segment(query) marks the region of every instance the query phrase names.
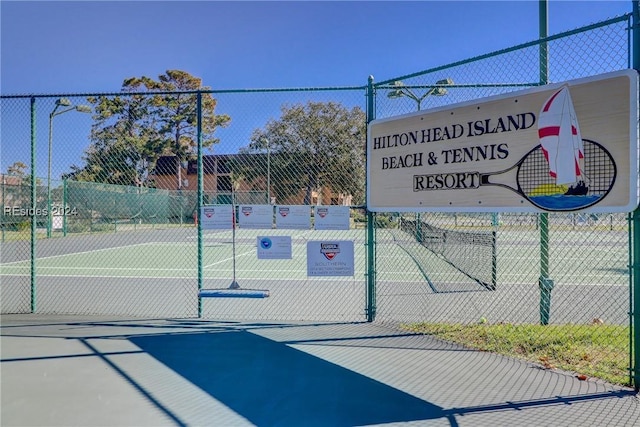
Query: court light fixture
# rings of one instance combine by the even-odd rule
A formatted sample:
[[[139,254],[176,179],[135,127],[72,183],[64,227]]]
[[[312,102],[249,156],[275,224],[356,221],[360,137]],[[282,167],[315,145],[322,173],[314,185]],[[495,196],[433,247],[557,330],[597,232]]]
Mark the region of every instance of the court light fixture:
[[[414,92],[401,81],[395,81],[391,84],[392,90],[387,95],[388,98],[395,99],[405,97],[412,99],[417,103],[417,110],[420,111],[422,101],[429,96],[443,96],[447,94],[447,90],[444,86],[449,86],[455,84],[451,78],[447,78],[436,81],[434,86],[427,86],[428,90],[421,96],[416,95]]]
[[[67,98],[58,98],[55,103],[56,107],[63,106],[70,106],[72,105],[71,101]],[[55,109],[54,110],[55,112]]]

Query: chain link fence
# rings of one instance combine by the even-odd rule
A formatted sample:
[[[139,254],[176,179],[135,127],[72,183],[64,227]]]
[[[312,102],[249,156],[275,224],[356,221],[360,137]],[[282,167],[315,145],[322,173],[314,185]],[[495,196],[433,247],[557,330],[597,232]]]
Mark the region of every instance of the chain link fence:
[[[631,251],[630,220],[627,214],[395,213],[368,214],[365,210],[366,115],[382,118],[502,94],[516,90],[630,67],[630,17],[624,17],[431,70],[375,83],[371,94],[366,87],[217,91],[199,87],[194,90],[151,91],[129,88],[121,93],[53,96],[2,96],[2,272],[1,313],[63,313],[235,319],[361,321],[367,319],[437,335],[443,326],[550,326],[579,325],[589,329],[589,337],[622,342],[622,363],[617,347],[597,357],[616,360],[613,375],[594,363],[591,372],[618,383],[628,383],[631,350],[630,303]],[[310,276],[309,256],[316,242],[341,244],[353,268],[346,276]],[[200,207],[233,205],[233,227],[216,231],[203,227]],[[269,298],[199,298],[200,289],[227,289],[233,286],[269,291]],[[348,206],[347,225],[321,228],[317,208],[328,206]],[[263,237],[284,241],[292,254],[276,259],[261,259],[259,248]],[[243,226],[242,215],[256,205],[271,207],[271,226]],[[279,210],[300,206],[306,219],[291,229],[276,226]],[[547,328],[528,333],[567,340],[576,330]],[[548,72],[540,73],[541,50],[548,56]],[[516,357],[548,357],[520,349]],[[597,356],[589,354],[572,355],[588,364]],[[340,252],[322,252],[327,264]],[[367,95],[376,99],[372,110],[367,108]],[[462,344],[479,345],[467,337]]]
[[[271,319],[356,320],[364,319],[365,229],[363,225],[365,114],[361,107],[365,87],[266,91],[128,93],[2,98],[3,128],[2,313],[50,313]],[[309,241],[354,242],[353,273],[344,277],[308,277],[305,260]],[[231,283],[269,289],[272,295],[266,300],[199,298],[199,289],[228,288]],[[234,206],[235,225],[223,231],[200,228],[199,206],[230,205]],[[290,259],[257,259],[257,237],[286,235],[292,239]],[[323,206],[346,206],[349,223],[336,229],[317,227],[314,208]],[[308,222],[286,231],[274,227],[277,207],[307,207]],[[268,206],[273,210],[273,224],[260,229],[242,224],[243,207]]]
[[[524,214],[497,212],[493,213],[450,213],[390,214],[397,217],[397,228],[378,229],[376,237],[377,269],[376,319],[408,330],[431,334],[483,350],[496,350],[495,342],[514,342],[498,351],[545,366],[559,366],[570,371],[578,370],[619,383],[629,383],[628,368],[632,363],[631,292],[630,214],[620,213],[564,213]],[[631,67],[629,17],[621,17],[549,38],[541,42],[529,43],[423,72],[376,83],[375,119],[497,95],[550,82],[559,82]],[[581,341],[601,344],[590,349],[580,346]],[[414,278],[409,279],[406,273],[417,269]],[[527,335],[526,341],[517,340],[517,335]]]

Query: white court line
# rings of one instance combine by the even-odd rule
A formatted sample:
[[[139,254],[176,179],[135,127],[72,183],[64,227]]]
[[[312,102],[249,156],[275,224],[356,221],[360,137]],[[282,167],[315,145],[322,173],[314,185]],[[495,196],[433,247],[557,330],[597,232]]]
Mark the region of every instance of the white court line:
[[[211,264],[203,265],[203,269],[205,269],[219,264],[228,262],[233,260],[233,255],[232,257],[228,257],[224,259],[215,262]],[[251,250],[240,254],[236,254],[236,258],[247,255],[253,254],[256,252],[253,250]]]
[[[197,276],[146,276],[142,275],[136,276],[124,275],[120,276],[98,275],[87,276],[85,275],[65,275],[43,274],[39,274],[38,277],[47,278],[68,278],[97,279],[108,279],[112,280],[123,279],[143,279],[178,280],[197,281]],[[340,278],[328,277],[315,277],[311,278],[306,276],[301,278],[289,278],[285,279],[279,278],[267,278],[267,280],[280,280],[300,282],[305,282],[310,280],[317,281],[324,281],[339,282]],[[206,281],[213,280],[227,280],[231,278],[228,274],[223,276],[217,276],[205,277],[202,279]],[[266,278],[261,276],[259,277],[239,277],[238,280],[263,280]],[[344,276],[350,281],[365,281],[365,278],[361,278],[350,276]],[[4,276],[19,277],[30,277],[29,274],[12,274]]]
[[[168,280],[191,280],[195,281],[198,279],[195,277],[165,276],[130,276],[126,275],[120,276],[98,275],[93,275],[89,276],[85,275],[66,275],[44,274],[38,274],[38,277],[47,278],[68,278],[97,279],[108,279],[112,280],[123,279],[147,279],[151,280],[155,279]],[[4,275],[2,276],[23,277],[30,277],[29,274],[18,275],[14,274],[12,275]]]
[[[228,257],[210,264],[203,265],[203,269],[206,269],[222,263],[225,263],[233,260],[233,255],[232,257]],[[251,250],[238,254],[236,254],[236,258],[256,253],[255,252],[255,246],[253,246]],[[299,237],[304,235],[310,233],[311,230],[306,230],[303,232],[295,235],[295,237]],[[292,243],[292,246],[304,246],[304,244],[296,244]],[[256,238],[257,240],[257,235]],[[292,238],[293,240],[293,235]]]
[[[207,239],[209,238],[214,239],[218,239],[222,237],[230,239],[233,236],[229,235],[228,236],[224,233],[230,233],[233,231],[230,229],[226,229],[224,230],[220,230],[215,233],[203,233],[203,239]],[[317,230],[300,230],[300,233],[291,233],[291,239],[301,237]],[[197,240],[198,236],[188,236],[186,239]],[[294,231],[298,229],[272,229],[275,230],[281,230],[279,231],[288,230]],[[260,235],[268,235],[269,231],[267,228],[264,233],[260,233]],[[242,231],[252,230],[255,231],[262,231],[259,229],[243,229]],[[258,233],[254,236],[257,237]],[[240,237],[243,238],[247,237]]]
[[[85,270],[100,271],[140,271],[144,272],[150,270],[166,272],[180,272],[197,273],[197,267],[189,268],[154,268],[148,267],[144,268],[124,267],[64,267],[50,266],[48,267],[40,267],[39,270],[50,271],[54,271],[58,270],[65,271],[81,271]],[[289,272],[293,273],[303,271],[300,269],[289,269],[285,270],[281,269],[269,270],[267,271],[280,272]],[[30,276],[29,272],[22,274],[10,273],[2,274],[2,276]],[[67,276],[74,277],[127,277],[125,276],[99,276],[93,275],[85,276],[69,275]],[[264,273],[265,269],[242,269],[243,272],[257,272]],[[37,276],[63,277],[67,275],[48,274],[40,273]],[[153,277],[163,277],[161,276],[150,276]],[[215,269],[210,271],[220,271]],[[228,268],[223,270],[232,270]],[[255,277],[259,279],[264,277]],[[176,276],[168,276],[172,278]]]
[[[71,256],[84,254],[95,253],[109,250],[113,250],[125,248],[129,248],[146,245],[157,244],[157,242],[148,242],[146,243],[142,243],[130,245],[120,246],[108,248],[96,249],[87,251],[68,253],[69,254],[54,255],[46,257],[37,257],[35,262],[42,260],[59,258]],[[3,266],[28,262],[31,260],[27,259],[25,260],[17,261],[5,263],[1,263],[0,265]]]
[[[189,272],[197,270],[197,267],[189,268],[166,268],[144,267],[140,268],[136,267],[67,267],[49,266],[44,267],[38,267],[39,270],[91,270],[114,271],[147,271],[151,270],[158,271],[184,271]]]
[[[94,275],[90,276],[82,275],[65,275],[39,274],[38,277],[65,278],[63,277],[79,278],[122,279],[142,279],[183,280],[197,280],[197,277],[171,276],[114,276]],[[396,284],[405,284],[426,285],[426,282],[419,280],[407,280],[379,279],[377,290],[383,292],[390,290],[387,288]],[[628,287],[628,285],[614,284],[596,284],[574,283],[565,283],[558,286],[591,287],[612,287],[610,288]],[[290,278],[284,279],[290,281],[306,281],[310,280],[317,281],[340,281],[333,277],[312,277],[305,276],[301,278]],[[498,291],[511,291],[510,286],[528,286],[532,284],[528,282],[501,284],[498,284]],[[224,280],[229,279],[229,276],[223,276],[204,277],[203,280]],[[30,277],[29,273],[23,274],[2,274],[2,276],[11,277]],[[242,277],[238,280],[254,280],[265,279],[264,275],[259,277]],[[361,278],[352,276],[344,276],[350,279],[358,281],[362,280],[366,280],[366,277]],[[460,282],[439,282],[435,284],[443,285],[452,284],[457,284]],[[271,278],[266,277],[267,280],[274,280],[280,278]],[[287,270],[277,270],[281,272]],[[291,270],[295,272],[300,270]]]

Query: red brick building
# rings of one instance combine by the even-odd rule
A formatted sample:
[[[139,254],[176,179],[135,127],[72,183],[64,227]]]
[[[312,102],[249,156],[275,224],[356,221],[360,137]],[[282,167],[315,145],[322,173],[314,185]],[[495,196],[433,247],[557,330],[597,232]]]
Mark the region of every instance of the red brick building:
[[[278,184],[275,179],[268,180],[266,176],[257,178],[251,182],[243,181],[238,182],[236,190],[232,188],[231,166],[234,161],[249,165],[267,161],[264,154],[222,154],[220,155],[203,155],[203,188],[205,200],[214,203],[225,203],[233,190],[239,195],[242,195],[241,203],[268,203],[268,194],[272,195],[270,203],[275,204],[303,204],[304,198],[304,190],[300,192],[297,196],[288,198],[288,200],[276,200],[273,189]],[[157,188],[170,190],[197,191],[197,160],[190,160],[180,165],[180,172],[174,156],[163,156],[158,159],[153,179]],[[334,194],[327,189],[321,192],[313,191],[311,205],[351,205],[352,195]],[[271,191],[267,192],[267,181],[271,184]]]

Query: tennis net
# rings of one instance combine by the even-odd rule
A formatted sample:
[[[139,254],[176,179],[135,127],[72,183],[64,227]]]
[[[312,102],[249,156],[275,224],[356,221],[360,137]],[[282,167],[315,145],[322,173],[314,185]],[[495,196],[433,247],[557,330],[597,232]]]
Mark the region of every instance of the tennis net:
[[[482,286],[489,290],[495,290],[497,278],[496,230],[482,230],[464,231],[440,227],[426,222],[424,216],[417,215],[415,219],[409,218],[400,218],[400,230],[411,236],[412,240],[424,247],[462,273]],[[417,264],[421,262],[419,257],[413,257]]]

